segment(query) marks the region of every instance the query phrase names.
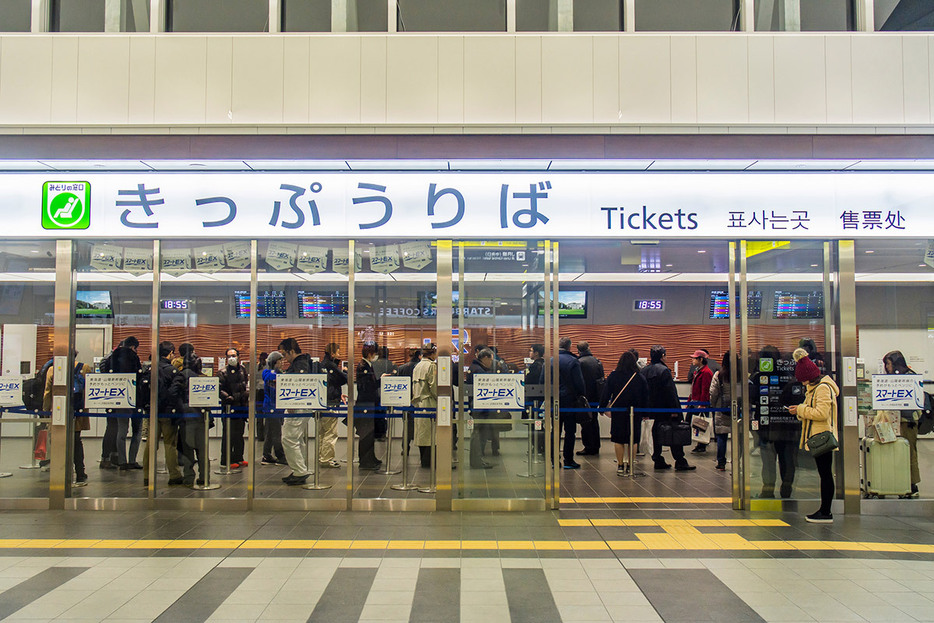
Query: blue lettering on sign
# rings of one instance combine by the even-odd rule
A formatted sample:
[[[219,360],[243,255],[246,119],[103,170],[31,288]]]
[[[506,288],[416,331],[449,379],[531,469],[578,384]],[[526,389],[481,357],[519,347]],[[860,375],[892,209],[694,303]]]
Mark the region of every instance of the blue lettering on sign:
[[[915,393],[913,389],[877,389],[875,397],[877,401],[905,401],[914,399]]]
[[[284,400],[290,400],[294,401],[301,400],[306,400],[312,398],[317,398],[317,388],[303,388],[297,389],[281,388],[279,395],[279,399]]]
[[[10,382],[12,383],[0,383],[0,391],[14,391],[19,389],[20,387],[18,383]]]
[[[404,391],[410,388],[406,384],[390,383],[383,386],[384,391]]]
[[[123,397],[127,396],[126,388],[111,387],[109,388],[90,388],[88,391],[88,398],[92,400],[103,400]]]
[[[515,396],[515,388],[493,388],[495,389],[480,388],[476,389],[476,397],[480,400],[493,400],[506,398]]]
[[[195,393],[207,393],[212,391],[216,387],[212,384],[192,384],[191,391]]]

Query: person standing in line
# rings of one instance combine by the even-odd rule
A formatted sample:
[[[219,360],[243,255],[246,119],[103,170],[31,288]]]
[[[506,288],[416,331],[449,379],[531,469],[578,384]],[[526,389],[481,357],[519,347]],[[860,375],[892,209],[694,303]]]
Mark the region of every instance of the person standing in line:
[[[909,442],[911,491],[911,496],[919,495],[919,484],[921,480],[919,467],[917,443],[918,439],[918,423],[921,413],[916,410],[900,410],[899,414],[900,426],[900,435]],[[892,350],[882,358],[886,374],[918,374],[909,367],[903,354],[898,350]]]
[[[836,401],[840,390],[830,377],[822,374],[815,363],[809,358],[806,349],[798,348],[793,352],[793,357],[796,361],[795,378],[806,386],[805,400],[801,404],[788,406],[789,412],[803,422],[800,449],[807,449],[807,442],[813,437],[828,430],[836,435]],[[820,492],[821,504],[817,511],[805,517],[809,523],[833,523],[831,507],[835,492],[835,486],[833,476],[833,450],[814,457],[820,479]]]
[[[488,412],[484,410],[473,410],[472,415],[474,422],[470,443],[469,465],[471,469],[489,469],[494,466],[482,458],[483,452],[487,441],[492,439],[493,434],[491,425],[483,423],[483,420],[490,419]],[[472,387],[476,376],[482,374],[495,374],[495,366],[493,352],[489,349],[483,346],[477,353],[470,365],[467,377],[464,382],[471,387],[470,396],[473,405]]]
[[[83,441],[81,437],[81,431],[90,430],[90,418],[86,415],[78,415],[85,405],[85,398],[84,391],[86,375],[93,371],[89,365],[77,362],[73,371],[72,402],[72,411],[74,418],[73,455],[74,478],[76,483],[87,483],[87,476],[85,465]],[[52,411],[52,406],[54,378],[54,367],[50,366],[46,373],[42,407],[42,411]],[[76,360],[77,352],[73,351],[72,358]],[[50,436],[47,440],[47,445],[50,441]]]
[[[692,356],[692,364],[694,371],[692,382],[692,388],[689,397],[689,402],[696,403],[710,403],[710,385],[714,374],[708,364],[708,357],[709,353],[704,349],[697,349]],[[691,452],[696,454],[705,453],[707,449],[707,443],[698,442]]]
[[[722,363],[719,370],[713,374],[709,390],[711,408],[730,408],[732,403],[731,394],[732,377],[731,372],[731,354],[728,350],[723,356]],[[717,444],[717,459],[716,470],[725,471],[726,463],[726,452],[731,428],[730,413],[718,412],[714,416],[714,432]]]
[[[307,418],[299,417],[286,417],[283,422],[282,431],[282,443],[288,465],[291,469],[291,473],[282,479],[287,485],[294,486],[305,484],[311,473],[308,468],[302,443],[307,424]],[[282,340],[278,346],[278,350],[289,365],[284,374],[310,374],[312,370],[312,364],[309,355],[303,353],[296,339],[290,337]]]
[[[355,431],[359,439],[358,444],[358,457],[360,469],[365,470],[377,470],[383,462],[375,457],[374,436],[374,422],[367,412],[378,405],[379,397],[378,391],[379,381],[373,369],[373,364],[378,358],[378,350],[374,344],[365,344],[362,349],[362,359],[356,368],[355,385],[356,392],[354,426]]]
[[[237,409],[241,410],[247,407],[249,399],[248,386],[248,373],[245,367],[241,364],[239,350],[231,346],[225,353],[225,366],[219,371],[219,384],[221,403],[232,416]],[[234,417],[222,417],[224,435],[221,440],[227,439],[225,444],[222,440],[221,455],[221,466],[227,466],[230,458],[230,468],[235,469],[248,464],[244,457],[244,435],[246,423],[245,414],[239,413]],[[228,444],[230,456],[228,457]]]
[[[437,409],[438,382],[437,363],[437,350],[434,344],[428,344],[422,350],[422,359],[414,369],[412,377],[412,406],[419,409]],[[433,424],[432,419],[424,417],[415,418],[415,444],[419,449],[421,466],[426,468],[431,467],[431,432]]]
[[[157,395],[158,399],[158,432],[148,435],[143,457],[144,485],[148,486],[150,443],[162,443],[166,467],[169,474],[168,484],[172,486],[184,484],[184,479],[178,461],[178,440],[180,419],[170,415],[179,413],[177,389],[173,392],[175,376],[180,373],[171,363],[171,359],[175,352],[175,345],[169,341],[164,341],[158,345],[159,359],[157,363],[158,379]]]
[[[642,369],[641,373],[644,377],[648,386],[648,399],[649,407],[655,409],[670,409],[670,411],[654,413],[654,422],[652,427],[654,468],[659,471],[671,468],[662,455],[663,447],[661,441],[660,429],[664,423],[676,423],[683,420],[680,402],[671,372],[665,362],[666,349],[660,345],[651,346],[650,355],[651,363]],[[696,469],[696,466],[690,465],[685,458],[683,446],[671,446],[670,450],[677,471],[690,471]]]
[[[419,348],[413,348],[410,352],[410,360],[398,369],[397,375],[407,377],[411,380],[415,368],[422,358],[422,350]],[[401,453],[404,457],[408,451],[415,434],[414,418],[409,417],[408,424],[404,434],[403,447]]]
[[[257,366],[255,372],[257,380],[254,398],[256,412],[261,412],[265,399],[265,388],[262,379],[262,372],[267,368],[268,353],[264,351],[259,353],[257,360]],[[265,442],[265,419],[261,418],[255,418],[255,437],[256,441]]]
[[[389,358],[389,350],[385,345],[378,348],[378,357],[373,364],[373,367],[377,380],[387,375],[395,375],[398,369]],[[388,428],[387,418],[383,417],[374,418],[374,433],[376,441],[385,441]],[[382,388],[378,384],[378,391]]]
[[[184,418],[180,428],[178,460],[182,473],[183,484],[190,486],[196,482],[200,485],[205,484],[206,471],[210,468],[206,454],[203,416],[199,408],[190,406],[189,397],[189,382],[191,378],[203,376],[201,359],[195,354],[192,344],[186,343],[179,346],[179,351],[187,353],[184,357],[182,369],[173,379],[171,394],[177,397],[180,411]],[[198,465],[198,478],[195,482],[195,465]]]
[[[141,442],[141,418],[129,418],[130,409],[124,417],[116,416],[116,429],[114,443],[114,453],[110,458],[110,462],[121,470],[144,469],[137,461],[138,452]],[[108,373],[126,373],[135,374],[138,386],[142,367],[137,351],[139,343],[137,337],[131,336],[124,340],[110,356]],[[127,433],[131,434],[128,451],[127,444]],[[107,435],[105,430],[105,442]]]
[[[256,419],[264,422],[264,441],[261,465],[288,465],[282,442],[282,417],[275,415],[276,378],[283,370],[284,359],[282,354],[276,350],[266,356],[266,367],[262,372],[264,399],[261,410],[265,417]]]
[[[592,354],[588,342],[581,341],[577,344],[578,358],[585,384],[587,401],[592,405],[599,403],[605,383],[605,372],[602,363]],[[575,454],[583,456],[598,454],[601,446],[599,419],[592,415],[589,420],[581,424],[581,440],[584,448]]]
[[[331,342],[326,346],[324,355],[320,363],[319,369],[327,375],[327,401],[329,410],[335,410],[340,407],[345,398],[342,393],[342,387],[347,384],[347,376],[341,364],[340,344]],[[338,419],[334,416],[329,417],[319,417],[318,422],[319,430],[315,433],[320,435],[319,452],[317,459],[319,467],[338,468],[342,465],[336,458],[337,425]]]
[[[632,467],[629,460],[630,438],[637,447],[641,434],[642,414],[633,414],[630,421],[630,408],[640,409],[646,407],[648,399],[648,387],[644,377],[640,374],[636,359],[630,351],[626,351],[620,357],[616,367],[606,380],[599,402],[599,410],[612,409],[608,414],[611,419],[611,440],[614,444],[617,461],[617,476],[630,476]]]
[[[579,469],[581,465],[574,460],[574,452],[577,421],[575,412],[567,412],[566,409],[573,409],[578,407],[581,397],[585,396],[586,388],[578,359],[570,351],[572,341],[567,336],[559,339],[559,355],[558,359],[559,375],[558,383],[559,387],[559,421],[564,434],[563,449],[563,469]],[[552,365],[544,367],[540,382],[544,383],[546,373],[550,372]]]

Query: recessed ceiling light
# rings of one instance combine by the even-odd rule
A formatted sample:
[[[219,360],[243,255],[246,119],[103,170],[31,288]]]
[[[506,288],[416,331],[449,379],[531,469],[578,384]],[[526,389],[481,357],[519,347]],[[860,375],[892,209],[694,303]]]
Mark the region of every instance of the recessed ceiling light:
[[[127,300],[123,302],[126,304],[131,304],[135,302],[132,300]]]
[[[874,250],[866,250],[865,253],[867,254],[871,254],[875,252]]]
[[[813,267],[817,267],[820,265],[816,264],[812,264],[809,266]]]
[[[924,267],[928,265],[921,263],[923,264],[919,264],[919,267]]]
[[[669,267],[673,267],[673,264],[667,264],[664,266]]]
[[[701,250],[696,251],[701,254],[706,253],[706,250],[704,249],[699,249]]]

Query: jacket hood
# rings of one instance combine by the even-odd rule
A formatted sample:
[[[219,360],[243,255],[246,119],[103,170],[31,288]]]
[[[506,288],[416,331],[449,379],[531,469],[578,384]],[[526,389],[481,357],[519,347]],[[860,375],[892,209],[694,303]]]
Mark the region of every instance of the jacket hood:
[[[839,395],[840,391],[839,388],[832,378],[828,375],[823,375],[819,380],[817,384],[814,385],[814,387],[821,384],[826,384],[830,385],[836,395]],[[807,386],[810,387],[810,385]]]

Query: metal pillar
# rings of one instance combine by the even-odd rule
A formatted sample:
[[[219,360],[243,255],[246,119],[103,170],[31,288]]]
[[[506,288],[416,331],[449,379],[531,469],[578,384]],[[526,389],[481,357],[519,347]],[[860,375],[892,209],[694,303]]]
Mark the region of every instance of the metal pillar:
[[[861,505],[859,462],[859,443],[858,420],[856,411],[857,393],[855,373],[848,379],[847,369],[855,370],[855,360],[858,354],[856,327],[855,267],[855,242],[851,240],[839,240],[837,244],[836,288],[838,295],[835,301],[834,310],[837,321],[838,345],[837,370],[841,372],[837,376],[841,391],[838,413],[837,430],[840,431],[840,451],[836,457],[838,475],[837,492],[843,491],[844,514],[859,514]],[[851,366],[845,365],[849,358]],[[842,460],[842,471],[839,464]]]
[[[435,475],[436,493],[436,510],[452,510],[452,437],[451,416],[453,395],[451,373],[452,340],[453,280],[453,245],[451,240],[438,240],[436,248],[437,309],[436,320],[436,343],[438,347],[438,406],[433,430],[435,439],[432,469]],[[464,292],[460,291],[460,300],[464,300]],[[446,373],[442,373],[442,366],[446,366]]]
[[[874,8],[875,0],[854,0],[855,7],[855,30],[861,32],[875,32],[874,13]]]
[[[281,32],[282,22],[282,0],[268,0],[268,16],[267,20],[269,33],[277,33]]]
[[[66,498],[70,497],[73,474],[73,451],[74,423],[72,399],[73,370],[71,364],[75,338],[75,301],[76,275],[74,271],[73,242],[69,240],[57,240],[56,245],[56,264],[54,302],[54,325],[52,407],[52,417],[49,425],[50,473],[49,507],[56,510],[64,508]]]
[[[623,28],[625,32],[636,32],[635,5],[635,0],[623,0],[622,8],[623,14]]]
[[[747,242],[742,240],[739,247],[740,255],[740,286],[739,297],[740,319],[740,351],[738,355],[741,367],[742,403],[740,408],[743,416],[737,429],[740,437],[739,441],[742,454],[742,463],[743,467],[741,480],[742,492],[742,498],[747,506],[751,504],[752,499],[750,473],[748,467],[751,463],[750,446],[751,422],[752,416],[749,383],[744,381],[750,377],[748,350],[749,352],[748,301],[747,265]]]
[[[31,32],[36,33],[42,33],[49,32],[51,28],[51,0],[31,0]]]
[[[161,33],[166,31],[167,26],[166,11],[167,0],[150,0],[150,33]]]
[[[348,382],[346,452],[347,462],[346,487],[346,502],[348,510],[352,509],[354,479],[353,478],[354,452],[354,407],[356,399],[355,392],[355,341],[354,337],[355,315],[355,276],[356,268],[354,239],[349,239],[348,244],[348,296],[347,355],[348,368],[347,373]],[[391,4],[395,5],[395,0],[391,0]]]
[[[734,510],[743,510],[749,507],[749,500],[744,496],[743,475],[749,467],[742,459],[742,448],[747,445],[742,437],[742,428],[739,421],[740,411],[738,405],[747,403],[741,403],[736,399],[739,395],[739,378],[748,378],[737,375],[738,365],[738,358],[740,351],[737,347],[737,314],[736,305],[737,299],[735,266],[736,262],[736,243],[732,241],[728,243],[729,278],[728,283],[729,334],[731,379],[729,379],[731,391],[731,452],[732,468],[731,472],[732,486],[732,504]]]
[[[255,472],[257,465],[255,448],[256,414],[256,404],[255,400],[257,384],[263,381],[259,377],[261,373],[257,368],[258,359],[257,354],[258,264],[258,243],[254,238],[250,243],[250,264],[251,268],[250,297],[251,302],[249,323],[250,329],[250,339],[249,343],[250,355],[248,390],[249,397],[248,406],[248,438],[247,459],[249,464],[247,471],[247,509],[252,511],[255,492]],[[230,458],[228,454],[228,466]]]
[[[161,432],[158,422],[158,407],[159,365],[160,321],[161,273],[161,244],[160,240],[154,240],[152,250],[153,254],[152,259],[151,330],[151,341],[152,347],[150,381],[150,398],[149,431],[146,449],[148,453],[149,469],[145,477],[149,483],[147,490],[147,496],[153,506],[155,502],[156,467],[158,451],[158,440],[161,436]]]

